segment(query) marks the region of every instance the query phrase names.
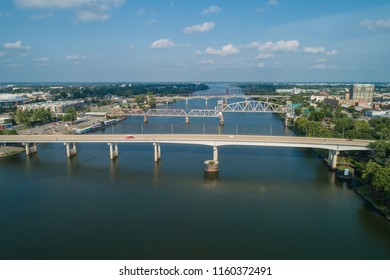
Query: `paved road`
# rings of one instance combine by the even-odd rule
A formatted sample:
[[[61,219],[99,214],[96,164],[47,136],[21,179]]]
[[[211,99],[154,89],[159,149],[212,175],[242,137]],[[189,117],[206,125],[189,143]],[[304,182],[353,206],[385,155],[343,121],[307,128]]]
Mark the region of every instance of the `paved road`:
[[[8,135],[0,136],[0,143],[62,143],[66,142],[77,143],[159,143],[186,144],[190,144],[214,146],[224,146],[228,145],[239,146],[263,146],[286,147],[319,148],[334,150],[367,150],[369,143],[374,142],[369,140],[357,140],[333,138],[319,138],[305,137],[283,136],[266,136],[244,135],[229,135],[207,134],[136,134],[132,135],[120,134],[88,134],[84,135]]]

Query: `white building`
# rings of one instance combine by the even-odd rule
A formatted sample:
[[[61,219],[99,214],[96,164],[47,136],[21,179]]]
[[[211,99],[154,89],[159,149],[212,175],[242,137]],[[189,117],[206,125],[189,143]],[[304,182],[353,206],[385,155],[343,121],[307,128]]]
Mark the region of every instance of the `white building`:
[[[5,108],[9,108],[17,106],[17,105],[25,103],[28,99],[22,96],[17,94],[13,94],[3,93],[4,94],[0,94],[0,107]]]
[[[60,113],[60,114],[65,112],[67,108],[71,107],[78,108],[83,108],[85,105],[84,100],[75,100],[71,101],[64,101],[48,102],[38,103],[28,104],[17,106],[18,110],[24,110],[22,111],[29,110],[33,110],[43,108],[47,110],[48,109],[54,114]]]

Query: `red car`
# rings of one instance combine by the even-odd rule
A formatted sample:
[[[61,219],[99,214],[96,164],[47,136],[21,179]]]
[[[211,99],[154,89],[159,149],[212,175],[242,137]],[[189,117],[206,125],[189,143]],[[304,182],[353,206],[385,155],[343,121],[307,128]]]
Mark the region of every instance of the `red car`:
[[[134,136],[132,135],[128,135],[127,134],[126,139],[134,139]]]

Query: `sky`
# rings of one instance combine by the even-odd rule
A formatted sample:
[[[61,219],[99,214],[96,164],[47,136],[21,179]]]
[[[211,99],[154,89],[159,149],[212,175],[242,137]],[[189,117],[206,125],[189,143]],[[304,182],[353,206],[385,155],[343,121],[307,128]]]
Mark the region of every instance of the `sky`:
[[[372,0],[368,1],[354,0],[211,0],[0,0],[0,82],[188,82],[234,81],[269,82],[390,82],[390,2],[386,0]]]

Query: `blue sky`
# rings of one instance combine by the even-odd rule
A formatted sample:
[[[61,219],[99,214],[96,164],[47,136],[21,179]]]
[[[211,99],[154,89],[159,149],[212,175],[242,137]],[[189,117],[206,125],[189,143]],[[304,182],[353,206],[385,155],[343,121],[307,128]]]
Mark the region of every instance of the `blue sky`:
[[[245,0],[237,1],[217,0],[213,1],[189,0],[0,0],[0,82],[27,82],[84,81],[88,82],[145,81],[205,81],[308,82],[312,81],[321,82],[390,82],[390,2],[385,0],[360,1],[356,0],[300,0]]]

